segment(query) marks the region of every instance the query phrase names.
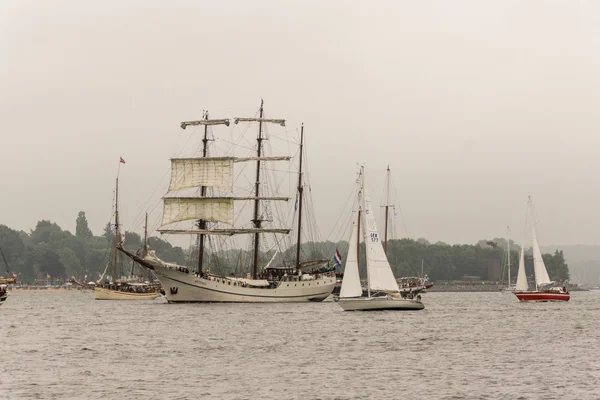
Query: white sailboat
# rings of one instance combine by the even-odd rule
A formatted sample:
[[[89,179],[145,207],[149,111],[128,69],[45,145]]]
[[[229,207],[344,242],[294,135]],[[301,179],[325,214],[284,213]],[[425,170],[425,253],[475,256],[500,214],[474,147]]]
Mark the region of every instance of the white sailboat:
[[[339,297],[335,298],[336,302],[346,311],[391,310],[420,310],[425,308],[419,297],[411,299],[402,296],[384,251],[379,235],[376,222],[371,203],[371,199],[366,190],[364,175],[364,167],[361,167],[359,179],[358,201],[355,208],[356,216],[354,220],[342,285]],[[360,281],[358,261],[361,235],[365,243],[367,266],[367,295],[364,296]]]
[[[514,293],[520,301],[533,301],[537,302],[560,301],[569,301],[570,295],[566,287],[560,287],[554,286],[555,282],[550,280],[538,243],[537,238],[535,214],[533,208],[533,204],[529,196],[528,205],[528,212],[531,216],[532,223],[530,227],[531,229],[532,245],[534,268],[535,290],[529,290],[525,271],[524,254],[524,242],[521,250],[518,274],[516,286]]]
[[[153,252],[141,258],[121,247],[120,250],[142,265],[154,271],[164,288],[168,303],[193,302],[239,302],[246,303],[322,301],[331,294],[336,282],[334,269],[325,267],[329,260],[300,261],[300,249],[303,199],[302,168],[302,156],[304,128],[302,126],[299,152],[300,160],[297,194],[297,238],[295,262],[273,267],[270,260],[263,268],[259,256],[264,234],[289,234],[291,229],[272,226],[273,217],[269,215],[271,202],[288,201],[289,197],[269,196],[268,182],[260,173],[266,174],[265,162],[290,161],[290,156],[265,156],[263,141],[267,140],[263,126],[269,123],[285,126],[285,119],[265,119],[262,101],[258,118],[235,118],[235,122],[258,122],[257,149],[254,157],[233,157],[230,152],[226,157],[208,156],[208,126],[229,125],[229,119],[209,119],[206,112],[201,120],[180,123],[182,128],[199,125],[204,127],[202,157],[171,159],[171,180],[168,194],[164,197],[163,228],[159,229],[160,233],[194,235],[198,237],[198,261],[197,270],[163,261]],[[245,275],[214,273],[210,270],[219,270],[218,265],[204,265],[205,241],[216,238],[224,238],[242,234],[251,235],[252,243],[251,273]],[[240,196],[235,194],[233,165],[246,162],[256,162],[256,175],[252,177],[253,181],[250,195]],[[234,202],[251,201],[254,205],[250,219],[251,226],[239,227],[239,220],[246,218],[234,214]],[[172,224],[184,221],[195,221],[195,229],[175,229]],[[194,196],[180,194],[182,190],[192,188],[198,190]]]

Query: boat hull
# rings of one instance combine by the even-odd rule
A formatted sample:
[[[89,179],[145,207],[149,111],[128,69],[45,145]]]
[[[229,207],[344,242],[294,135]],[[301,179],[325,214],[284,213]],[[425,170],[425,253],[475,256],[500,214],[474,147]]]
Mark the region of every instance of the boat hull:
[[[0,296],[0,305],[2,305],[6,300],[8,296],[8,294],[4,294]]]
[[[412,299],[381,297],[361,297],[359,298],[340,298],[335,301],[346,311],[370,311],[393,310],[403,310],[407,311],[412,310],[420,310],[424,309],[424,305],[420,301]]]
[[[154,300],[161,294],[157,293],[138,293],[118,291],[100,287],[96,287],[94,290],[95,299],[98,300]]]
[[[154,265],[153,268],[165,291],[165,295],[169,303],[204,302],[260,303],[303,302],[321,302],[331,294],[336,283],[336,276],[324,274],[318,279],[302,281],[281,281],[276,288],[261,288],[236,285],[233,281],[223,278],[208,279],[161,266]]]
[[[570,294],[563,292],[551,292],[533,291],[523,292],[515,291],[514,293],[518,300],[522,302],[526,301],[531,302],[570,301]]]

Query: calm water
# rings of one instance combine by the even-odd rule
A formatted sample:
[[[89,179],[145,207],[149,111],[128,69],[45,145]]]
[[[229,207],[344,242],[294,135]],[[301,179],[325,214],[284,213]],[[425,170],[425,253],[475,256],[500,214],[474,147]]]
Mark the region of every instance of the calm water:
[[[210,398],[243,399],[351,399],[355,398],[472,399],[600,399],[600,292],[575,292],[568,304],[519,304],[513,296],[496,293],[429,293],[423,296],[427,309],[419,312],[343,312],[336,303],[261,305],[208,304],[169,305],[160,300],[149,302],[94,301],[91,293],[70,292],[60,293],[16,291],[0,309],[0,357],[0,396],[7,398],[90,398],[115,399],[153,398],[185,399]]]

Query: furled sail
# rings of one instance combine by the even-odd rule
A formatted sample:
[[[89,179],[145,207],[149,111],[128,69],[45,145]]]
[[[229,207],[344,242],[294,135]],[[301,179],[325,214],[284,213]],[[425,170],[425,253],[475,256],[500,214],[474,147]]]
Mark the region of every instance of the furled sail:
[[[233,157],[209,157],[205,158],[175,158],[171,159],[171,179],[169,187],[169,191],[176,191],[188,188],[205,186],[219,188],[227,191],[231,191],[233,187]]]
[[[371,199],[368,193],[365,185],[363,185],[363,199],[364,205],[363,210],[364,234],[364,240],[366,245],[367,267],[369,282],[369,286],[371,290],[380,290],[385,291],[398,292],[399,288],[388,261],[380,239],[371,203]]]
[[[340,292],[340,298],[353,297],[360,297],[362,294],[362,288],[360,282],[358,259],[357,245],[359,238],[358,225],[356,219],[353,223],[352,231],[349,243],[349,247],[344,270],[344,275]]]
[[[162,225],[166,225],[178,222],[190,220],[199,220],[219,222],[224,222],[233,225],[234,213],[233,198],[188,198],[164,197],[164,210],[163,214]]]

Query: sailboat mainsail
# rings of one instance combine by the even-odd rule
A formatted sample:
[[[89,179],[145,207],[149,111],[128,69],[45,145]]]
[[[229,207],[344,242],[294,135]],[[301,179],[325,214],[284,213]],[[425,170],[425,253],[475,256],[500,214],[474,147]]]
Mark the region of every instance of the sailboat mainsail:
[[[534,270],[536,286],[540,287],[548,285],[554,283],[550,279],[548,275],[546,267],[544,263],[537,239],[536,224],[535,216],[533,206],[530,199],[531,214],[532,218],[531,232],[532,234],[532,246],[533,254]]]
[[[363,197],[364,207],[363,217],[364,229],[364,239],[366,246],[366,250],[368,281],[369,289],[375,291],[379,290],[384,291],[399,292],[399,288],[388,261],[382,245],[377,227],[375,216],[373,212],[371,199],[366,186],[363,187],[364,193]]]

